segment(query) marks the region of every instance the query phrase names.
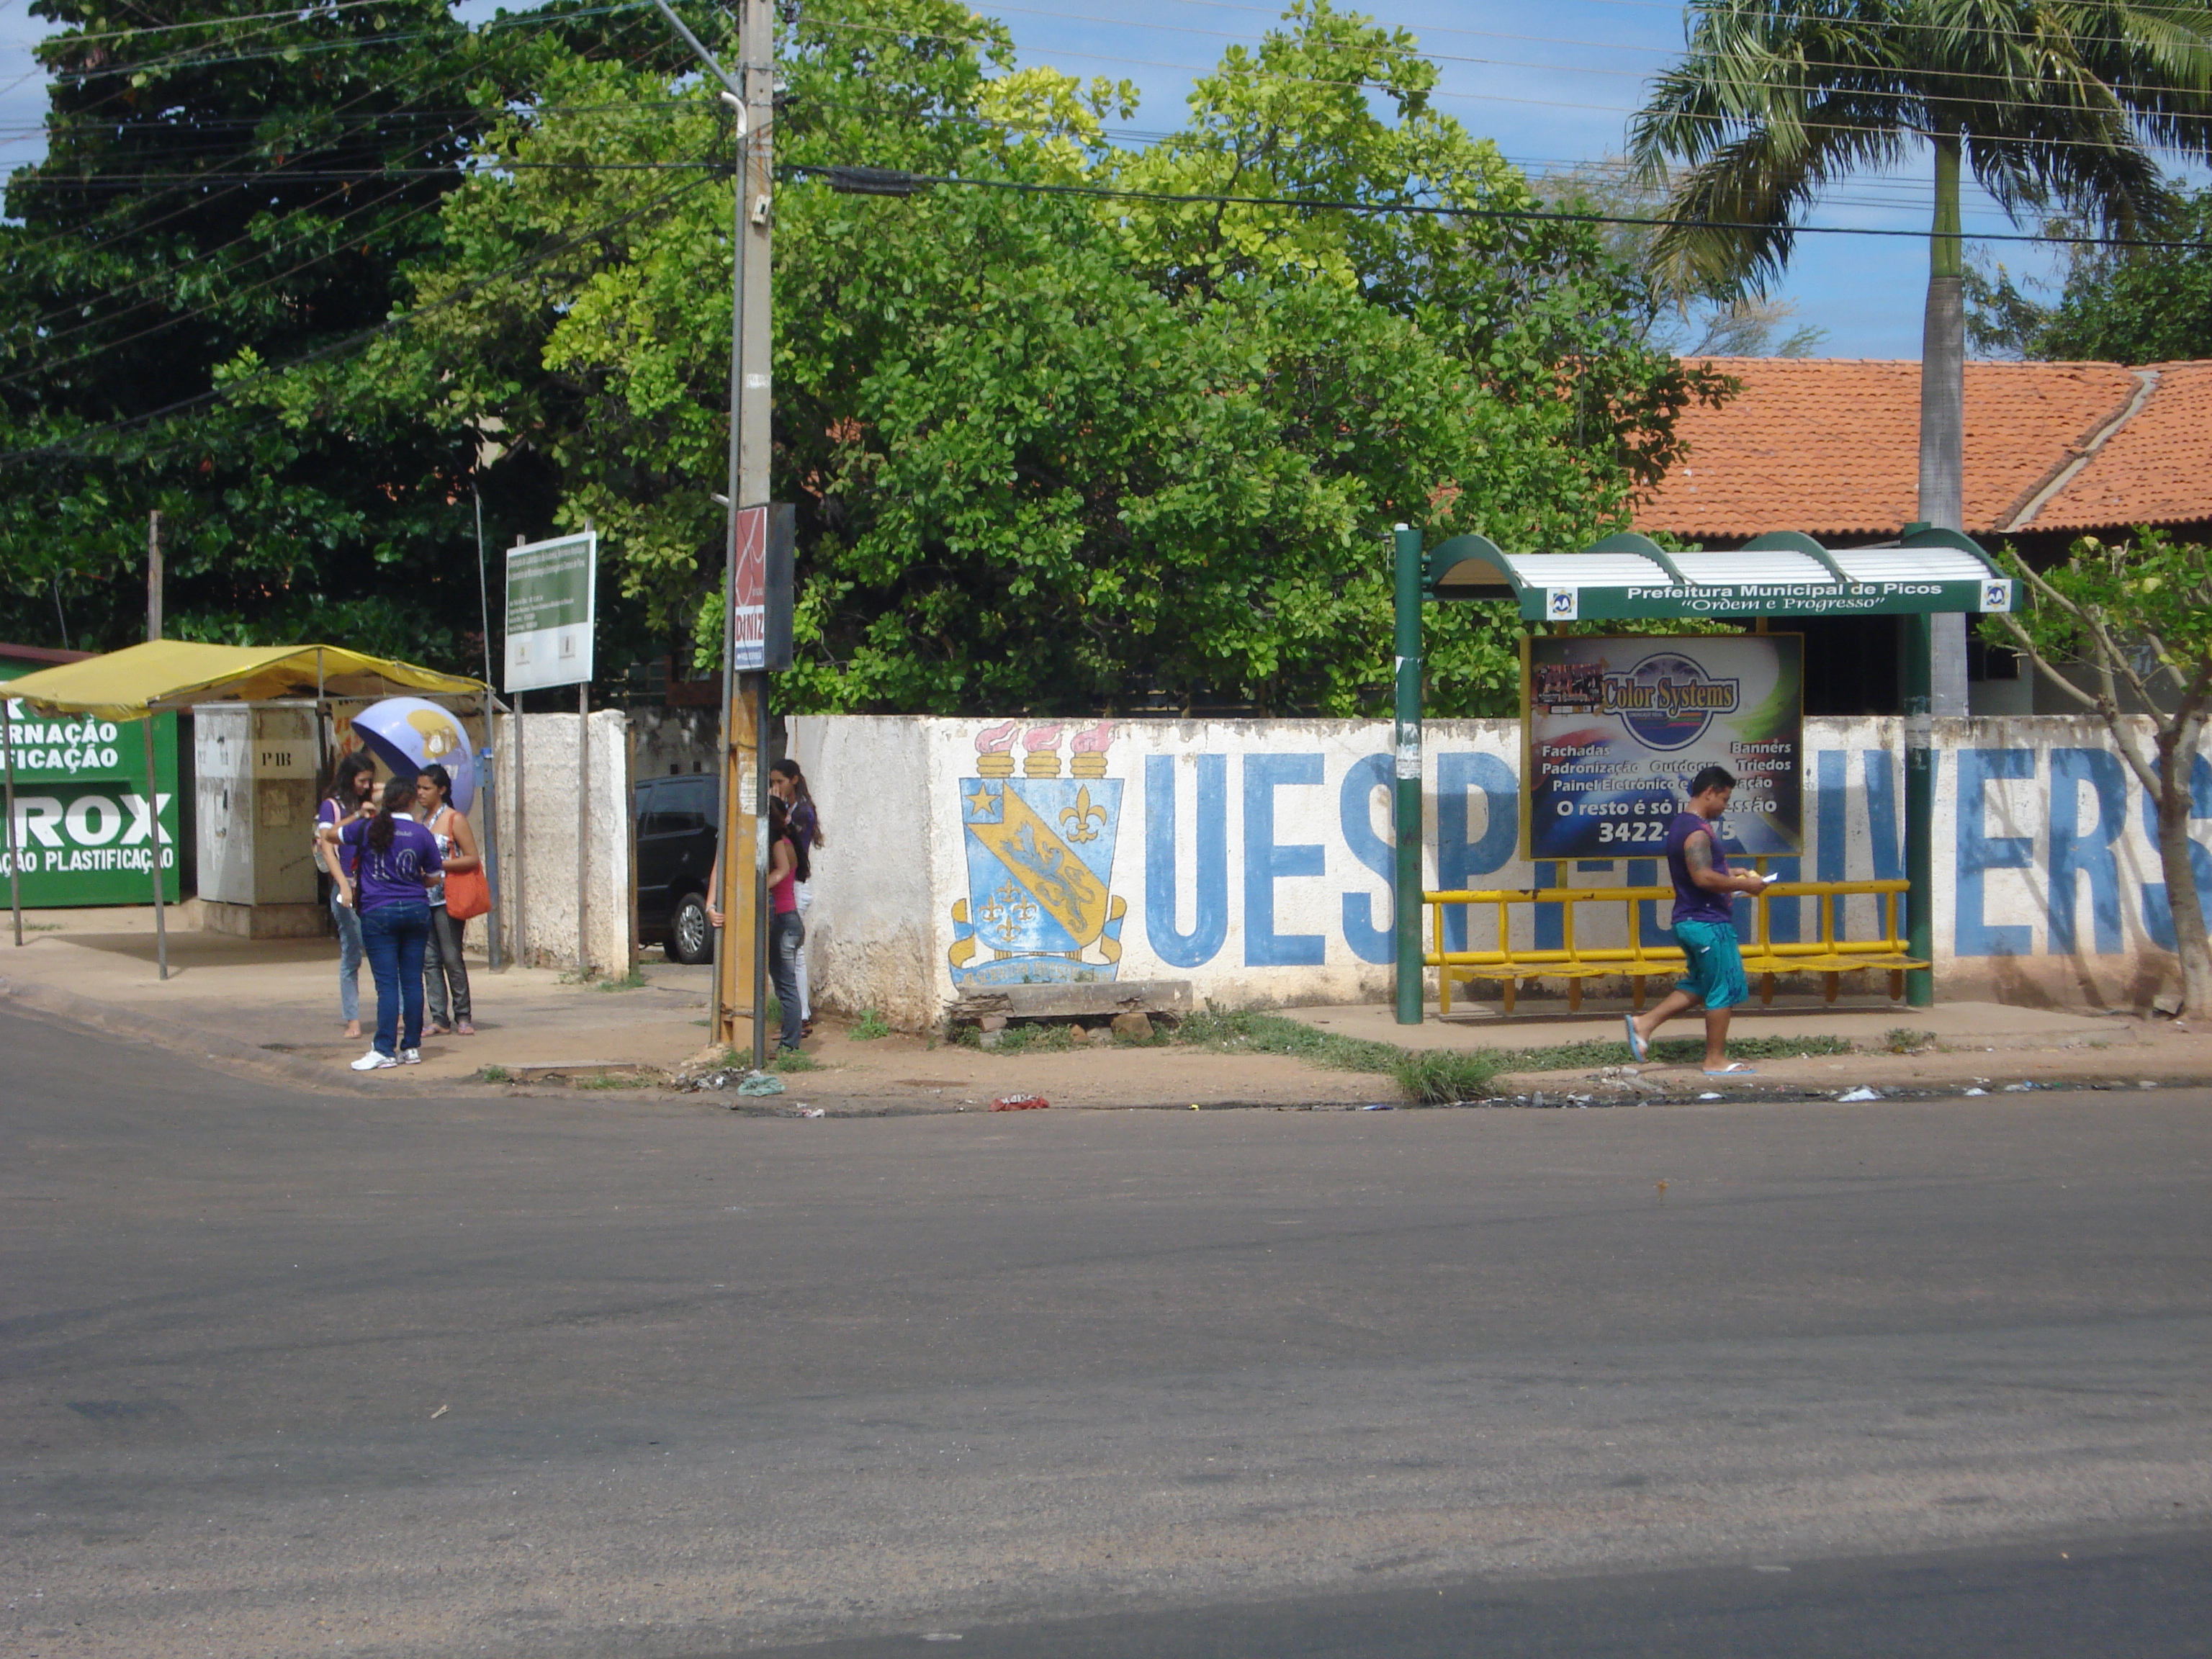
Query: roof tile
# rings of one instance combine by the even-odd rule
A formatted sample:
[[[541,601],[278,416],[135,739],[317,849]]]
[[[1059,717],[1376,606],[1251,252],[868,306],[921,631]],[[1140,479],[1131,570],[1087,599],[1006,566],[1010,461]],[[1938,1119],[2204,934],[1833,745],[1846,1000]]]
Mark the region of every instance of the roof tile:
[[[1636,512],[1637,529],[1735,538],[1787,527],[1831,536],[1892,532],[1917,517],[1919,363],[1840,359],[1711,358],[1703,362],[1741,381],[1742,392],[1724,407],[1686,410],[1678,423],[1686,454]],[[2124,414],[2142,384],[2136,372],[2118,363],[1972,362],[1966,366],[1966,523],[1971,532],[2002,529],[2091,442]],[[2162,365],[2152,398],[2035,516],[2033,527],[2069,528],[2212,519],[2212,362]]]

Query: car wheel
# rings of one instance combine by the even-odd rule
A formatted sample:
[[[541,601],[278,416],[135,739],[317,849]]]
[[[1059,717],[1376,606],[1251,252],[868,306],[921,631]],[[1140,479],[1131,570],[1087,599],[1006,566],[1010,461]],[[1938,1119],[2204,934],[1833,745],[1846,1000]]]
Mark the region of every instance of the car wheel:
[[[668,954],[682,964],[699,964],[711,960],[714,931],[708,919],[702,896],[692,894],[681,900],[671,921]]]

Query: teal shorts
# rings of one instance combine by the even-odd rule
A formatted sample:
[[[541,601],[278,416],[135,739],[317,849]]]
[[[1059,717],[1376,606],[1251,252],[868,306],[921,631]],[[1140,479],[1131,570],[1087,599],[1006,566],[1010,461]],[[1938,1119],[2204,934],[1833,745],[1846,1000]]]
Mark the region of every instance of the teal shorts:
[[[1672,931],[1686,957],[1687,974],[1676,988],[1700,1000],[1708,1011],[1725,1010],[1748,1000],[1749,994],[1735,929],[1731,924],[1709,921],[1686,921],[1674,923]]]

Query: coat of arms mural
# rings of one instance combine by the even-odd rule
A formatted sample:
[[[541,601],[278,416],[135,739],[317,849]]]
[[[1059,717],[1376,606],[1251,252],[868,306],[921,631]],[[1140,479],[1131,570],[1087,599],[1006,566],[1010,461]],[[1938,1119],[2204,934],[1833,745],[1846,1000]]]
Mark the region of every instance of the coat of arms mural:
[[[1064,724],[1028,726],[1012,720],[977,732],[975,775],[958,782],[969,893],[951,907],[956,939],[948,955],[956,987],[1110,980],[1118,971],[1127,902],[1110,891],[1124,781],[1105,776],[1114,726],[1110,721],[1079,732]],[[1060,751],[1064,732],[1068,753],[1064,770]]]

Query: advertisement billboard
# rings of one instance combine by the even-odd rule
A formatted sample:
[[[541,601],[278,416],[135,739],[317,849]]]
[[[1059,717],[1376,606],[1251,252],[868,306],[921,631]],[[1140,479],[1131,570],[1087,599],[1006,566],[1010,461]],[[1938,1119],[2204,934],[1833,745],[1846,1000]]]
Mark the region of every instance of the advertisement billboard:
[[[1802,850],[1802,640],[1799,635],[1770,635],[1532,636],[1524,642],[1522,856],[1535,860],[1608,860],[1657,855],[1694,775],[1707,765],[1720,765],[1738,779],[1729,811],[1717,826],[1724,848],[1750,854],[1798,855]]]
[[[173,713],[155,716],[155,811],[148,812],[143,774],[143,736],[138,723],[107,722],[88,716],[47,717],[11,701],[8,726],[14,738],[15,787],[14,846],[21,849],[21,900],[27,908],[148,903],[149,896],[149,864],[157,848],[167,900],[179,899],[177,769],[177,718]],[[9,842],[0,839],[0,905],[5,904]],[[16,678],[12,665],[0,664],[0,679]]]

